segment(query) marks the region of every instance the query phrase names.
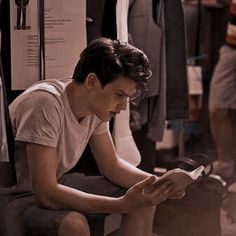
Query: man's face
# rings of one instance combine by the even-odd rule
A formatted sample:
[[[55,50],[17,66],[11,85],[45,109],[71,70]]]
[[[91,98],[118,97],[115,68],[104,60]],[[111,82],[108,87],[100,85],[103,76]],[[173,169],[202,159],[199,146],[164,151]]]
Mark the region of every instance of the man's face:
[[[103,121],[108,121],[118,113],[122,110],[125,110],[129,101],[130,96],[134,93],[136,85],[136,82],[126,77],[121,76],[112,82],[108,84],[103,88],[100,86],[97,90],[94,96],[94,99],[92,104],[91,107],[92,112],[96,115]]]

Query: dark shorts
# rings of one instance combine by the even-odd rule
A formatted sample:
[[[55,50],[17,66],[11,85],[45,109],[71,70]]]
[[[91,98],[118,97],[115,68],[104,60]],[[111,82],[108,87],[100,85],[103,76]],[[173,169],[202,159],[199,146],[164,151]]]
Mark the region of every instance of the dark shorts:
[[[63,218],[71,211],[67,210],[53,210],[43,209],[38,207],[34,198],[33,195],[16,195],[7,205],[6,210],[4,214],[5,234],[6,236],[37,235],[48,235],[53,236],[58,234],[58,229],[61,222]],[[78,190],[93,194],[106,196],[113,197],[119,197],[123,195],[127,191],[120,187],[109,182],[105,177],[101,176],[86,176],[80,173],[71,173],[67,174],[60,179],[60,183],[62,184]],[[90,221],[94,218],[98,217],[103,215],[85,215]]]

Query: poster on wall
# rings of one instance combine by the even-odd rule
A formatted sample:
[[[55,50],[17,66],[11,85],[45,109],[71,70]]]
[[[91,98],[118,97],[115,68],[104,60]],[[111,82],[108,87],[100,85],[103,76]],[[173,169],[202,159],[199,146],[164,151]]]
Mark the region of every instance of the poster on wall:
[[[80,53],[86,45],[86,0],[79,0],[81,1],[73,0],[61,1],[55,0],[48,0],[44,2],[45,39],[45,79],[56,79],[68,77],[71,77],[74,67],[78,60]],[[39,68],[39,37],[38,8],[38,2],[43,0],[12,0],[10,3],[11,50],[11,66],[12,90],[23,90],[27,88],[32,84],[40,79]]]

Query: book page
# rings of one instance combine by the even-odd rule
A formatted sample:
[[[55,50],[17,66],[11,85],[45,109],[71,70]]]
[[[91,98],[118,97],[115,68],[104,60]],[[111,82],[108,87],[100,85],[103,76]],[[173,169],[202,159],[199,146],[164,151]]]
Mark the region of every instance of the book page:
[[[175,182],[180,190],[185,190],[186,187],[194,181],[200,176],[204,169],[204,168],[205,167],[201,166],[192,171],[188,171],[178,168],[170,170],[161,176],[158,180],[159,181],[165,178],[171,179],[171,180]]]
[[[185,190],[185,189],[188,185],[194,181],[195,180],[190,177],[192,176],[186,175],[186,173],[181,172],[177,172],[175,173],[171,173],[173,174],[166,176],[168,177],[164,177],[172,180],[177,184],[179,190]],[[163,179],[162,177],[161,179]]]

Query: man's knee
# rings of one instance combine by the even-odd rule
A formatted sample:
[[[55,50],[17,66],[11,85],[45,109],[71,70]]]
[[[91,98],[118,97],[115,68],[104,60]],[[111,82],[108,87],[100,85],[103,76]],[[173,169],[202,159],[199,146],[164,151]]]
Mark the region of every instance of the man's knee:
[[[139,219],[139,218],[143,220],[143,221],[146,220],[148,221],[153,218],[155,213],[156,207],[157,206],[152,206],[154,207],[145,208],[137,210],[137,211],[126,214],[124,215],[132,217]]]
[[[60,225],[59,230],[59,236],[69,235],[73,236],[74,235],[89,236],[90,234],[89,226],[87,220],[85,216],[79,213],[75,212],[72,212],[70,213],[64,217]]]

